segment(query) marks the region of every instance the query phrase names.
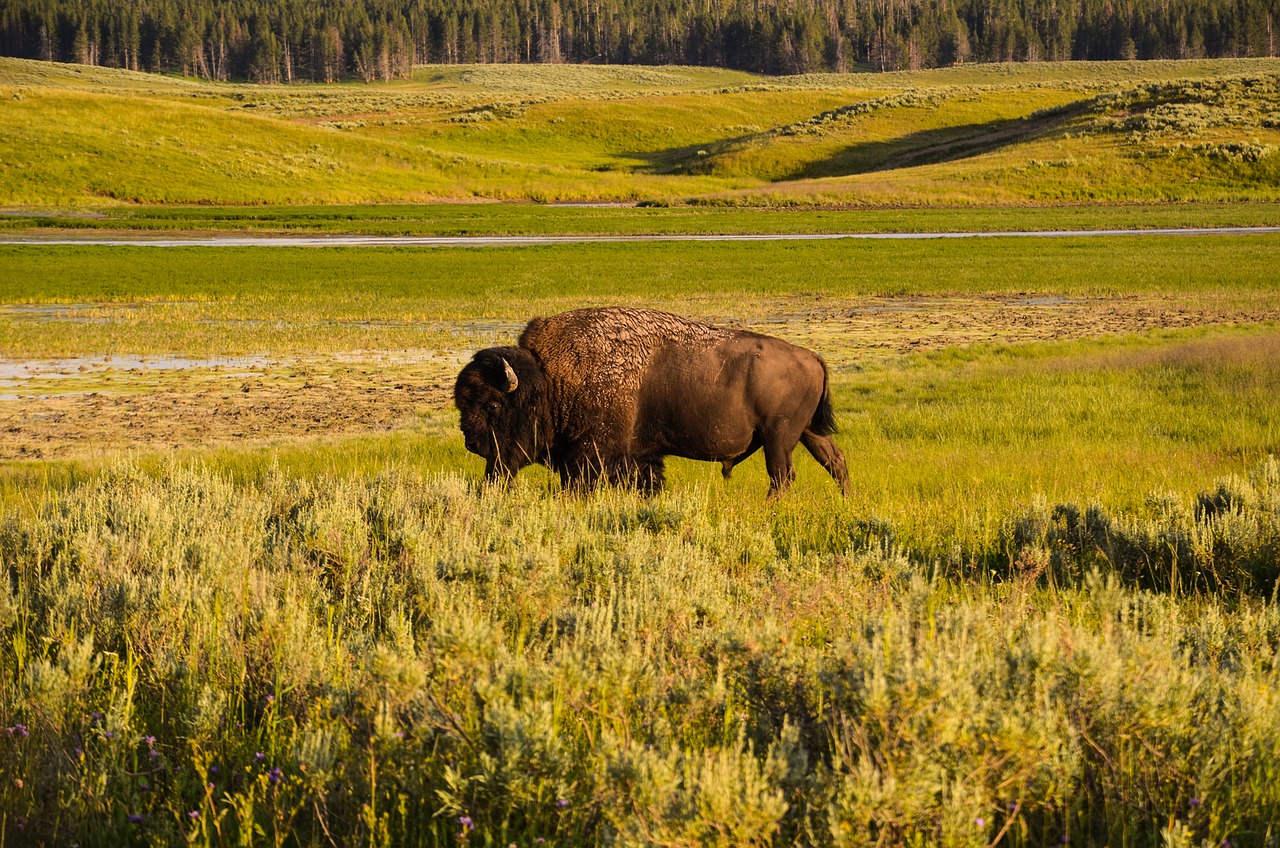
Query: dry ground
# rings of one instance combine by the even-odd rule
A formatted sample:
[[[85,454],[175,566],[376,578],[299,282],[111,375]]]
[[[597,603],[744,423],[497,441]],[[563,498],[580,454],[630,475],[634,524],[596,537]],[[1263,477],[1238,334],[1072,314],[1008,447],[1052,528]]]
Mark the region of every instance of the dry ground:
[[[426,417],[451,415],[452,379],[471,351],[441,357],[438,352],[356,352],[312,359],[261,357],[247,367],[150,367],[144,362],[118,368],[100,362],[84,373],[60,374],[58,380],[36,377],[0,380],[0,460],[85,457],[123,450],[156,450],[209,445],[228,445],[381,432],[411,427]],[[982,296],[954,298],[787,299],[771,316],[739,324],[802,344],[823,354],[835,371],[837,388],[859,361],[986,342],[1010,343],[1088,338],[1122,333],[1280,320],[1280,310],[1166,296],[1073,299],[1038,296]],[[0,361],[10,378],[28,365],[40,372],[42,363],[9,362]],[[493,344],[512,343],[506,335],[494,337]]]

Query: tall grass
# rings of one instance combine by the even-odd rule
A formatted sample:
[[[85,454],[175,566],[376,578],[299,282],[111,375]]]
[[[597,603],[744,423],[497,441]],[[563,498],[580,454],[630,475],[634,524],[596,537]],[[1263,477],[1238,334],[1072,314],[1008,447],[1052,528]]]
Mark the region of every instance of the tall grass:
[[[0,548],[10,579],[0,597],[0,707],[8,718],[0,749],[0,804],[6,841],[99,844],[158,842],[313,844],[842,844],[901,843],[1268,844],[1280,805],[1275,654],[1280,617],[1247,586],[1232,595],[1152,593],[1130,585],[1122,560],[1047,579],[1030,550],[1007,580],[953,576],[878,537],[828,534],[834,515],[812,504],[788,524],[764,506],[726,506],[700,485],[644,500],[620,490],[567,499],[526,481],[506,490],[479,489],[461,477],[393,468],[376,475],[301,478],[276,471],[240,485],[202,465],[171,464],[153,475],[122,463],[88,484],[4,520]],[[1260,496],[1226,508],[1277,527],[1274,463],[1252,484]]]

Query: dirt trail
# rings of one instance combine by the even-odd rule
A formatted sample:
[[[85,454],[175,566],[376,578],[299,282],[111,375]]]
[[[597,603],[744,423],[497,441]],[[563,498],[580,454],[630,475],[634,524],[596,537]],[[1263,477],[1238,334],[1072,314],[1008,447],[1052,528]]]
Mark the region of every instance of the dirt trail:
[[[0,235],[0,245],[50,246],[69,245],[176,247],[520,247],[570,244],[626,242],[731,242],[865,240],[923,240],[969,238],[1028,238],[1146,236],[1264,235],[1280,233],[1280,226],[1079,230],[827,233],[638,234],[580,235],[465,236],[287,235],[194,235],[175,236],[137,235],[126,232],[110,233],[43,234],[14,236]]]

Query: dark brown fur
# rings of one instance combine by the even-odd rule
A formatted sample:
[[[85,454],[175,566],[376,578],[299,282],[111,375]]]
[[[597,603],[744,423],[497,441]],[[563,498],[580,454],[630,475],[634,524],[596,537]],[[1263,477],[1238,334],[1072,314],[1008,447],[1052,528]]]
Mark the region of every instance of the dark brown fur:
[[[480,350],[459,375],[454,393],[468,449],[486,459],[486,479],[507,478],[529,463],[542,463],[557,472],[566,485],[592,486],[602,479],[655,491],[662,486],[664,457],[675,456],[719,462],[727,478],[735,465],[763,447],[773,495],[785,489],[794,477],[791,455],[798,441],[828,470],[847,495],[849,486],[844,457],[829,436],[836,432],[825,364],[818,355],[770,336],[709,326],[664,312],[630,308],[580,309],[529,322],[517,346]],[[506,365],[519,383],[512,391]]]

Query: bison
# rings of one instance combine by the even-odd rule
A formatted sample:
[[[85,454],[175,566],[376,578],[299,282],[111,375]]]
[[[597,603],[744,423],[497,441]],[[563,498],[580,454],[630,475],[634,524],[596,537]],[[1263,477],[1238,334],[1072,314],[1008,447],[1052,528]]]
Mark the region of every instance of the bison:
[[[467,449],[486,459],[485,480],[506,480],[527,465],[538,462],[557,472],[565,486],[591,488],[601,481],[633,485],[650,494],[662,488],[665,456],[720,462],[726,479],[736,465],[763,447],[772,497],[785,490],[794,478],[792,452],[799,441],[849,494],[845,459],[830,437],[836,430],[825,362],[813,352],[767,335],[712,326],[656,310],[615,307],[581,309],[530,321],[516,345],[479,350],[457,377],[454,396]]]

